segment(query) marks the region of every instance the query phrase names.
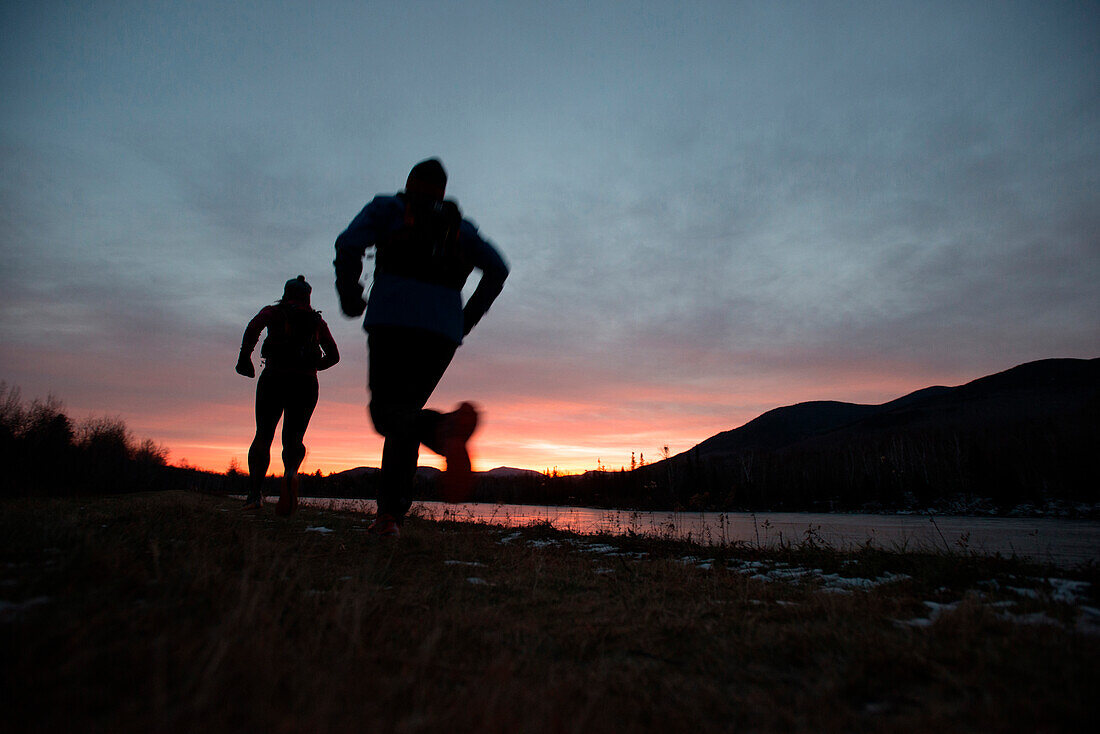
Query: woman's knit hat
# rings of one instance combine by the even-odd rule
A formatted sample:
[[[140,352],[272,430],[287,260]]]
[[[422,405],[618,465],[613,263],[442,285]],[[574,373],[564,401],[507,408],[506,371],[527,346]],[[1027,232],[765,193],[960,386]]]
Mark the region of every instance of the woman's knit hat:
[[[287,281],[284,287],[283,299],[286,300],[309,304],[312,288],[306,281],[303,275],[299,275],[295,278]]]

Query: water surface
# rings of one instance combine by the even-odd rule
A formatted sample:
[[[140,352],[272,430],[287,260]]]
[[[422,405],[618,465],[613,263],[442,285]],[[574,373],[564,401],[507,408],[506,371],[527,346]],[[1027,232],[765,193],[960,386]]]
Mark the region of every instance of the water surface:
[[[888,550],[944,550],[1016,556],[1068,566],[1100,560],[1100,521],[1033,518],[907,515],[791,513],[644,512],[577,507],[475,503],[416,502],[413,511],[428,518],[491,523],[511,528],[546,522],[557,528],[584,534],[607,533],[621,535],[630,533],[722,544],[739,542],[765,548],[810,538],[840,550],[849,550],[867,543]],[[374,500],[351,499],[301,498],[306,505],[369,513],[376,512]]]

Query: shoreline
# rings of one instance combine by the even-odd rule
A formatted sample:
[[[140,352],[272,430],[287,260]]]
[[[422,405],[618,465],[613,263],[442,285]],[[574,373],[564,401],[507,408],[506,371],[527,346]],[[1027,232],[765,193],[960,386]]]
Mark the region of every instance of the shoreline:
[[[540,522],[584,535],[628,536],[637,535],[667,539],[692,540],[708,545],[728,545],[760,548],[795,544],[808,540],[841,553],[870,544],[885,550],[910,548],[930,552],[958,552],[980,555],[1028,558],[1070,568],[1100,560],[1100,522],[1055,518],[995,518],[984,516],[929,516],[913,514],[798,513],[645,512],[569,506],[474,503],[451,504],[420,500],[413,505],[413,512],[430,519],[488,523],[513,528]],[[310,497],[302,500],[315,507],[374,513],[374,500]]]

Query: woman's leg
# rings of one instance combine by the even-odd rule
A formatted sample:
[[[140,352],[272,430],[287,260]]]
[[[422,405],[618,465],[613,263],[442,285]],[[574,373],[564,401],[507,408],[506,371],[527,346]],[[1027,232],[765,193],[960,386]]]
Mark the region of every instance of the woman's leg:
[[[282,444],[282,458],[285,477],[293,477],[297,472],[305,456],[304,436],[318,400],[318,381],[316,375],[296,375],[288,380],[286,406],[283,419]]]
[[[265,370],[259,377],[257,387],[255,415],[256,423],[256,433],[248,453],[248,465],[250,481],[250,489],[249,500],[259,500],[262,496],[262,485],[270,463],[270,449],[280,417],[284,411],[277,378]]]
[[[276,507],[276,514],[285,516],[291,514],[297,508],[298,492],[298,483],[297,472],[305,456],[304,435],[318,399],[318,382],[315,374],[287,374],[285,378],[284,400],[285,404],[282,438],[282,458],[284,470],[283,481],[279,500]]]

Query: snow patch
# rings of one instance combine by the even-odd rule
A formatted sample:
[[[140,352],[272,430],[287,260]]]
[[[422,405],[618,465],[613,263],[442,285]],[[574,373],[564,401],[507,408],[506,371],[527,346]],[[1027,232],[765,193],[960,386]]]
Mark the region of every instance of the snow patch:
[[[1090,586],[1090,582],[1058,578],[1049,578],[1045,580],[1050,585],[1052,590],[1051,595],[1054,600],[1067,603],[1073,604],[1086,595]]]
[[[1087,581],[1083,581],[1052,577],[1050,578],[1036,578],[1028,579],[1037,583],[1038,587],[1028,587],[1006,586],[1007,590],[1024,597],[1037,600],[1047,599],[1068,604],[1077,604],[1086,597],[1091,584]]]
[[[928,618],[917,618],[906,620],[893,620],[895,624],[899,626],[922,627],[928,627],[935,623],[944,612],[952,611],[958,607],[959,602],[944,604],[928,601],[923,602],[930,610]]]
[[[609,555],[619,555],[619,549],[613,546],[605,544],[588,544],[579,542],[574,544],[583,551],[593,553]]]
[[[895,583],[909,579],[909,575],[886,572],[881,576],[871,579],[856,577],[842,577],[836,574],[819,575],[824,585],[823,590],[828,591],[844,590],[848,591],[857,589],[868,590],[878,586]]]
[[[1061,626],[1060,622],[1044,613],[1040,612],[1018,615],[1007,612],[1003,612],[997,616],[1017,624],[1032,625],[1046,625]]]
[[[817,579],[822,583],[822,591],[830,593],[848,593],[854,590],[866,590],[886,584],[899,582],[911,578],[905,574],[886,573],[876,578],[847,577],[836,574],[825,574],[822,569],[794,567],[782,562],[770,564],[760,561],[731,560],[726,564],[729,570],[748,576],[750,579],[770,583],[794,583]]]
[[[32,598],[22,602],[9,602],[0,600],[0,619],[10,617],[15,617],[33,608],[47,603],[51,601],[51,597],[41,596]]]
[[[707,559],[701,559],[695,556],[685,556],[678,560],[682,563],[690,565],[694,565],[698,568],[705,570],[712,570],[715,559],[711,558]]]

